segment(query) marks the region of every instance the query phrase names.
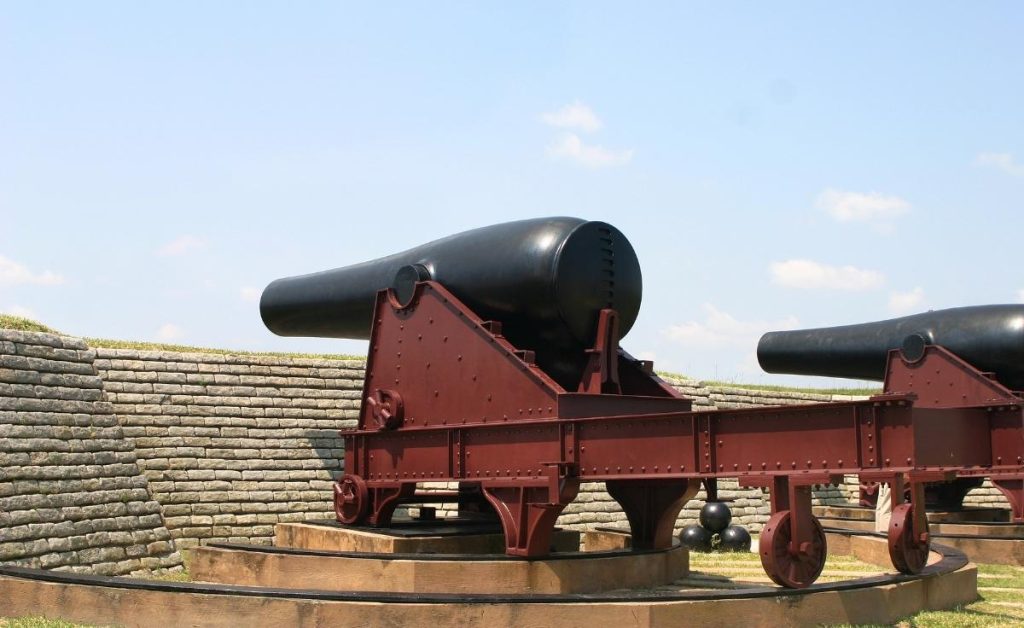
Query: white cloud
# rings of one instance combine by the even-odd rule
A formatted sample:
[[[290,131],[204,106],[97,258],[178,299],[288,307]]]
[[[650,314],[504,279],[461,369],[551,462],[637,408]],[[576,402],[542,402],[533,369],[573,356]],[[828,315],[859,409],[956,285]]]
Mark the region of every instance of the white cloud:
[[[248,302],[257,302],[260,300],[261,292],[259,289],[251,287],[242,287],[239,291],[241,299]]]
[[[191,251],[204,247],[206,243],[204,239],[191,235],[183,235],[165,244],[157,250],[157,255],[164,256],[178,256],[183,255]]]
[[[891,313],[898,314],[904,314],[912,312],[919,309],[924,300],[924,292],[921,287],[917,287],[907,292],[902,292],[894,291],[890,293],[888,307]]]
[[[561,128],[572,128],[590,132],[596,131],[602,127],[602,122],[589,106],[577,101],[554,111],[541,114],[541,119],[545,124]]]
[[[1016,163],[1011,153],[980,153],[975,160],[976,165],[995,168],[1014,176],[1024,176],[1024,164]]]
[[[176,325],[170,323],[166,323],[159,328],[156,333],[156,336],[159,341],[168,342],[177,340],[183,337],[184,334],[182,329]]]
[[[798,325],[798,320],[793,316],[777,321],[741,321],[726,312],[720,310],[710,303],[701,305],[705,318],[701,321],[689,321],[671,326],[663,332],[671,340],[687,347],[721,348],[726,347],[753,347],[762,334],[768,331],[795,329]]]
[[[5,306],[7,307],[0,308],[0,313],[36,320],[38,318],[35,312],[29,308],[17,305]]]
[[[36,284],[37,285],[55,285],[64,283],[64,278],[60,275],[48,270],[41,273],[35,273],[25,266],[0,255],[0,285]]]
[[[794,259],[780,262],[773,262],[770,267],[773,282],[786,287],[809,289],[824,289],[854,291],[870,290],[881,287],[885,282],[884,274],[875,271],[867,270],[848,265],[839,267],[824,264],[810,260]]]
[[[595,145],[585,144],[576,134],[563,134],[547,147],[547,153],[550,157],[569,160],[590,168],[599,168],[624,164],[629,162],[633,155],[633,150],[614,150]]]
[[[874,193],[861,193],[845,191],[828,188],[819,194],[816,201],[818,207],[828,212],[832,217],[841,222],[862,222],[871,223],[879,226],[888,227],[891,220],[907,212],[911,207],[910,203],[900,197],[883,195]]]
[[[1018,291],[1017,296],[1019,302],[1024,303],[1024,289],[1022,289]]]

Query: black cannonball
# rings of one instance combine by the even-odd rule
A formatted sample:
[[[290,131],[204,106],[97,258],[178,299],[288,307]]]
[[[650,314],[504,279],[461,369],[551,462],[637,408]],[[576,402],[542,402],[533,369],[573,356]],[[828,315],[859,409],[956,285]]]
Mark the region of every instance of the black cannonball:
[[[700,525],[692,524],[685,527],[680,536],[682,543],[691,550],[706,552],[711,551],[712,547],[712,533]]]
[[[723,502],[708,501],[702,508],[699,516],[700,524],[705,528],[712,533],[718,533],[728,527],[731,521],[731,512],[727,505]]]
[[[720,542],[718,548],[724,551],[749,551],[751,547],[751,535],[744,527],[736,525],[730,525],[719,533]]]

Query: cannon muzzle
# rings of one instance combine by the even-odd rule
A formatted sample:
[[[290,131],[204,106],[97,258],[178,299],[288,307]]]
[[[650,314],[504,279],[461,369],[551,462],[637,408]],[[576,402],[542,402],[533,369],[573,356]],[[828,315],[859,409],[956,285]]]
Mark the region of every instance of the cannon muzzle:
[[[757,351],[759,363],[766,372],[876,380],[884,380],[888,351],[923,343],[941,345],[980,370],[993,372],[1000,383],[1014,390],[1024,390],[1024,305],[1008,304],[964,307],[933,311],[894,319],[855,325],[802,330],[769,332],[760,339]]]
[[[581,367],[582,349],[593,344],[599,311],[604,307],[618,310],[621,335],[626,335],[638,315],[642,292],[641,272],[635,251],[622,233],[609,224],[565,217],[556,217],[504,223],[460,233],[376,260],[332,270],[275,280],[264,290],[259,307],[265,326],[278,335],[364,339],[369,338],[376,292],[393,287],[400,302],[410,299],[414,282],[429,279],[441,283],[483,319],[502,321],[504,335],[518,348],[535,350],[538,364],[566,386]]]

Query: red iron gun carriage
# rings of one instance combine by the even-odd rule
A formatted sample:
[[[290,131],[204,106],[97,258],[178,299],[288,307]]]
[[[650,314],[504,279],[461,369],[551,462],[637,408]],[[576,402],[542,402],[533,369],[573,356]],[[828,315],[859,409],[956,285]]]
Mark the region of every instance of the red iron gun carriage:
[[[846,473],[892,484],[895,505],[888,542],[894,565],[904,573],[920,573],[928,556],[929,534],[923,507],[925,484],[977,476],[991,477],[1010,499],[1017,519],[1024,517],[1024,415],[1017,387],[1024,361],[1024,306],[994,306],[1006,320],[998,364],[986,367],[987,348],[972,355],[970,338],[943,346],[943,327],[915,327],[894,347],[874,342],[869,363],[883,365],[885,392],[866,401],[701,412],[653,373],[652,363],[633,358],[618,345],[636,319],[641,299],[640,265],[628,240],[610,224],[554,217],[508,223],[459,234],[372,262],[273,282],[264,292],[260,310],[267,327],[281,335],[368,338],[370,343],[358,428],[345,432],[345,473],[335,485],[335,510],[342,523],[386,527],[398,504],[437,501],[437,495],[417,492],[418,482],[458,482],[461,496],[477,494],[499,515],[509,555],[531,558],[547,555],[556,518],[575,499],[581,482],[601,482],[626,513],[635,549],[670,547],[678,513],[704,482],[736,477],[742,485],[769,488],[772,514],[760,537],[760,554],[767,573],[777,584],[805,588],[818,578],[826,558],[825,534],[811,511],[812,486],[840,482]],[[767,335],[758,350],[763,364],[781,370],[791,368],[800,337]],[[911,501],[905,504],[903,486],[909,487]]]

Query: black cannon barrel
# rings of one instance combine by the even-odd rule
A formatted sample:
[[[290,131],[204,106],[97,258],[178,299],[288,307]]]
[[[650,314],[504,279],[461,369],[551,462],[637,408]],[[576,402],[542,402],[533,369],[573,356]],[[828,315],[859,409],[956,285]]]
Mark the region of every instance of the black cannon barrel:
[[[403,300],[416,280],[437,280],[483,318],[502,321],[504,334],[519,348],[535,350],[539,365],[565,385],[574,385],[583,358],[572,354],[593,342],[599,309],[611,307],[619,312],[621,335],[628,333],[638,314],[642,295],[642,279],[636,252],[618,229],[606,223],[567,217],[555,217],[519,221],[489,226],[449,236],[397,254],[346,267],[277,280],[268,285],[261,296],[260,309],[265,326],[278,335],[364,339],[369,337],[376,291],[393,286]]]
[[[768,332],[760,339],[757,351],[759,363],[766,372],[878,380],[884,379],[888,350],[925,343],[941,345],[980,370],[994,372],[1001,383],[1014,390],[1024,389],[1024,304],[1006,304],[963,307],[932,311],[900,318],[862,324],[802,330]]]

